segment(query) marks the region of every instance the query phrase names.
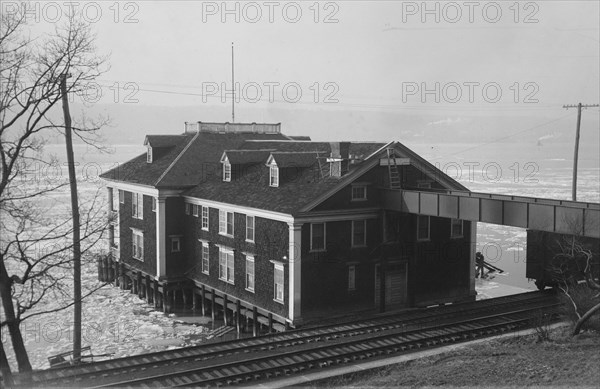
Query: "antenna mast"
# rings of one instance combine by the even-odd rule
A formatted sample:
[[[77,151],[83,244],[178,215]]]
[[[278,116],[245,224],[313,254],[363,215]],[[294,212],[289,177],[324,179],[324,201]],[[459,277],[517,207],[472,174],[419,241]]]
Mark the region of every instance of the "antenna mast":
[[[235,92],[235,88],[234,67],[234,43],[232,42],[231,52],[232,66],[231,64],[232,71],[232,75],[231,73],[232,79],[232,123],[235,123],[235,99],[236,97]]]

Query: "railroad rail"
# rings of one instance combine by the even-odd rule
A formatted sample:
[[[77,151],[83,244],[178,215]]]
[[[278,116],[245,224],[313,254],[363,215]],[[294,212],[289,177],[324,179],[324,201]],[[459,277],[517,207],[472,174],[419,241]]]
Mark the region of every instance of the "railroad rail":
[[[557,309],[558,304],[553,294],[546,292],[530,292],[522,294],[468,303],[448,305],[437,308],[386,315],[362,320],[291,331],[276,334],[209,344],[56,369],[37,371],[27,377],[17,376],[19,383],[29,386],[77,386],[85,387],[108,386],[164,386],[193,385],[208,386],[222,384],[228,385],[265,379],[284,374],[291,374],[309,369],[400,352],[409,352],[415,348],[432,347],[446,343],[464,341],[472,337],[486,336],[501,331],[508,331],[530,325],[533,311]]]

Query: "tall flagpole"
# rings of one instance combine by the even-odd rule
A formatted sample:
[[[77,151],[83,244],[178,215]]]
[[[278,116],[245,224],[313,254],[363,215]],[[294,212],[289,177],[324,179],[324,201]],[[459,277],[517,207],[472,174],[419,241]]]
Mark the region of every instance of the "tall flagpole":
[[[236,97],[235,92],[235,88],[234,67],[234,43],[232,42],[231,52],[232,62],[232,67],[231,65],[232,72],[231,77],[232,75],[232,123],[235,123],[235,99]]]

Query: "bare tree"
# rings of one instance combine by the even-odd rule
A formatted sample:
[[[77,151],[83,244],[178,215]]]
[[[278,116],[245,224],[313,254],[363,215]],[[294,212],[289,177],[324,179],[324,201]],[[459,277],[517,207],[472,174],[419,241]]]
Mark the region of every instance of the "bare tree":
[[[600,284],[598,278],[598,252],[594,253],[590,245],[583,242],[583,238],[576,236],[564,236],[556,241],[560,251],[554,255],[550,266],[550,270],[557,282],[558,289],[560,290],[571,304],[577,319],[572,335],[577,335],[583,326],[595,313],[600,311]],[[587,293],[585,297],[580,298],[582,287],[592,294]]]
[[[0,234],[0,294],[3,310],[1,327],[8,330],[20,372],[29,371],[31,367],[20,330],[20,323],[27,318],[63,309],[73,305],[70,282],[73,278],[71,251],[75,243],[71,237],[73,231],[68,211],[60,208],[61,204],[52,204],[48,195],[61,189],[70,182],[43,177],[44,168],[56,161],[47,161],[42,154],[45,137],[54,133],[64,133],[64,125],[53,116],[61,107],[61,80],[68,75],[67,94],[80,93],[90,81],[102,74],[106,58],[96,56],[93,35],[89,27],[71,16],[66,24],[44,38],[32,39],[28,36],[25,13],[2,13],[0,23]],[[81,254],[90,258],[91,250],[96,247],[107,225],[100,197],[97,192],[88,202],[80,207],[81,229]],[[96,131],[107,122],[102,119],[95,123],[86,118],[72,126],[74,135],[88,144],[96,144]],[[47,309],[41,304],[51,299],[56,303]],[[94,290],[86,292],[83,298]]]

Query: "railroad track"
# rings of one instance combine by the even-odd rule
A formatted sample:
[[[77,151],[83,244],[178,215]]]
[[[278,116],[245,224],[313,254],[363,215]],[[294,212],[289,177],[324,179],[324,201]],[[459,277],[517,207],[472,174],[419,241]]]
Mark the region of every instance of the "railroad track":
[[[310,347],[251,355],[243,360],[231,360],[166,374],[162,373],[138,379],[128,379],[97,387],[169,387],[192,386],[215,386],[249,384],[255,384],[277,377],[306,372],[311,369],[324,368],[351,363],[358,360],[370,359],[430,348],[452,343],[456,343],[528,327],[531,321],[531,308],[460,321],[450,324],[434,325],[416,330],[404,331],[385,331],[385,333],[358,339],[351,338],[341,340],[332,344],[318,344]],[[538,307],[541,309],[550,307]]]
[[[420,331],[432,322],[450,324],[459,315],[464,319],[471,319],[492,313],[502,314],[508,310],[513,312],[518,308],[523,312],[545,305],[556,304],[554,298],[547,293],[531,292],[506,297],[462,304],[451,305],[429,310],[406,312],[400,314],[388,315],[371,319],[296,330],[277,334],[203,345],[88,364],[59,369],[52,369],[34,372],[27,380],[21,379],[20,382],[28,386],[85,386],[89,384],[123,382],[123,375],[129,378],[146,375],[148,369],[170,373],[175,370],[185,370],[186,366],[202,364],[214,359],[222,360],[240,353],[256,353],[283,348],[298,347],[309,344],[312,348],[319,342],[333,342],[338,339],[360,337],[368,334],[371,339],[373,334],[394,331]]]

